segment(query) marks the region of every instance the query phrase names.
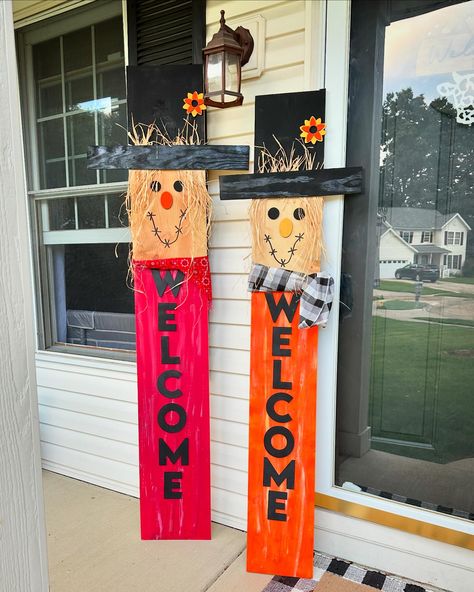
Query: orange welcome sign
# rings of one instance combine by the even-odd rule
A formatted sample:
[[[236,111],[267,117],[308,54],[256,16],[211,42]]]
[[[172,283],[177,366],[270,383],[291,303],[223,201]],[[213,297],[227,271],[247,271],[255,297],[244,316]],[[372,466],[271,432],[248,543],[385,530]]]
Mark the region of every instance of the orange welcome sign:
[[[270,293],[252,292],[249,453],[248,531],[247,570],[257,572],[311,578],[313,573],[314,503],[317,358],[318,328],[298,329],[299,309],[299,296],[291,292]]]

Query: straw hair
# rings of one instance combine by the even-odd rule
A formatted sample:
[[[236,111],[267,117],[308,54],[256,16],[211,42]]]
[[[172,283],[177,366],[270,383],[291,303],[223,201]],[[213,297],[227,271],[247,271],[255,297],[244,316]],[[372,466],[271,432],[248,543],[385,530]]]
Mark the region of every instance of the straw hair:
[[[324,251],[322,230],[323,208],[323,197],[308,197],[306,198],[277,198],[276,201],[282,205],[289,200],[297,201],[298,207],[304,208],[305,214],[304,220],[306,228],[304,243],[301,243],[301,253],[299,261],[299,267],[308,271],[304,273],[311,273],[319,270],[321,256]],[[315,162],[315,153],[310,151],[302,142],[298,141],[303,146],[303,154],[295,155],[295,147],[294,144],[288,154],[279,141],[274,137],[279,149],[273,155],[264,145],[261,149],[258,164],[258,172],[283,172],[303,170],[321,169],[323,164]],[[253,199],[249,211],[254,250],[262,252],[266,249],[264,225],[267,218],[268,203],[271,198],[263,199]]]

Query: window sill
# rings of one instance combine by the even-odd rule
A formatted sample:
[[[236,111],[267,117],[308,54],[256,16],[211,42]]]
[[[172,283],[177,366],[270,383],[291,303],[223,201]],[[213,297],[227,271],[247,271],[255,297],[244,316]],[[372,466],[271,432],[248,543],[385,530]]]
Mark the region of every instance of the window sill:
[[[87,372],[85,373],[98,371],[113,372],[129,375],[131,381],[136,381],[136,351],[125,351],[102,349],[85,346],[56,345],[46,350],[37,350],[35,358],[37,365],[50,364],[58,364],[62,366],[81,368]]]

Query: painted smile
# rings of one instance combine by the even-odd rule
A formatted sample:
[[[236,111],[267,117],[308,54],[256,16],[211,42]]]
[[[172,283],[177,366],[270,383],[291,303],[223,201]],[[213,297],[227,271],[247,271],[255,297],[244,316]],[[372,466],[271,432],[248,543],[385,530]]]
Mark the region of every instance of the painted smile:
[[[187,207],[186,209],[180,211],[180,215],[178,223],[175,227],[175,235],[174,239],[163,239],[160,235],[162,232],[158,227],[155,222],[155,216],[157,215],[151,212],[147,212],[147,217],[151,222],[153,227],[152,232],[165,247],[165,248],[169,248],[175,243],[176,243],[179,237],[183,232],[182,228],[187,211]]]
[[[301,234],[295,235],[295,240],[292,246],[287,252],[289,253],[288,259],[278,258],[278,252],[273,246],[271,240],[271,236],[266,234],[264,240],[269,245],[270,249],[268,252],[279,265],[280,267],[284,268],[291,260],[296,251],[297,251],[296,246],[304,237],[304,233],[299,233]]]

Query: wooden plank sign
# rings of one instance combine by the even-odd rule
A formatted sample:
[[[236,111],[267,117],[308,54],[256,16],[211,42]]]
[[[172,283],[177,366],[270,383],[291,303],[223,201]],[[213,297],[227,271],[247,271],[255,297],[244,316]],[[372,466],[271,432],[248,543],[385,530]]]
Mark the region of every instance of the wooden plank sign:
[[[88,169],[110,169],[171,170],[208,170],[212,169],[225,170],[238,170],[244,167],[248,167],[249,155],[249,146],[219,145],[190,145],[150,146],[146,145],[126,146],[117,145],[112,147],[102,146],[91,146],[88,152]]]
[[[324,169],[325,90],[256,97],[255,116],[255,159],[257,173],[220,177],[221,199],[252,199],[250,214],[252,237],[252,268],[249,278],[249,289],[252,293],[251,340],[247,570],[293,577],[312,578],[313,571],[316,404],[318,331],[326,323],[332,302],[334,280],[321,270],[323,195],[359,193],[362,186],[361,168],[343,169]]]
[[[205,168],[248,169],[248,148],[243,146],[212,147],[194,143],[204,141],[205,127],[202,94],[202,66],[136,66],[128,69],[128,97],[129,121],[146,125],[138,129],[144,142],[135,146],[93,147],[89,149],[89,167],[94,168],[129,168],[129,213],[133,247],[133,262],[136,320],[141,534],[143,539],[207,539],[211,538],[208,313],[212,295],[207,249],[207,222],[211,199],[207,191]],[[164,133],[172,134],[163,142]]]
[[[313,511],[315,451],[316,382],[318,327],[302,330],[298,329],[299,309],[299,296],[293,293],[252,293],[251,344],[249,480],[247,566],[250,571],[306,577],[312,576],[312,554],[314,531]]]
[[[141,520],[141,539],[210,539],[210,532],[209,409],[208,316],[208,298],[195,282],[185,280],[185,274],[179,270],[153,269],[137,264],[134,271],[137,342],[138,399]]]

